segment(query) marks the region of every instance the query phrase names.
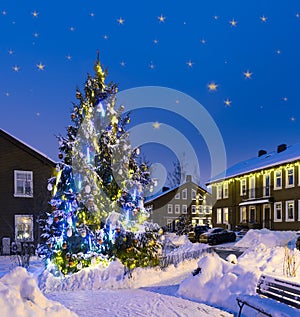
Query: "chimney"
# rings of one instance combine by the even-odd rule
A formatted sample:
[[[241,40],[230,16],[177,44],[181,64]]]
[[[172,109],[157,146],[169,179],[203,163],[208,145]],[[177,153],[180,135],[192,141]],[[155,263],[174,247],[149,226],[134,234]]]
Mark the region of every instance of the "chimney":
[[[186,178],[186,182],[192,182],[192,176],[191,175],[187,175]]]
[[[261,150],[258,151],[258,157],[262,157],[260,156],[267,154],[267,151],[261,149]]]
[[[285,144],[281,144],[277,146],[277,153],[280,153],[286,150],[287,149],[287,145]]]

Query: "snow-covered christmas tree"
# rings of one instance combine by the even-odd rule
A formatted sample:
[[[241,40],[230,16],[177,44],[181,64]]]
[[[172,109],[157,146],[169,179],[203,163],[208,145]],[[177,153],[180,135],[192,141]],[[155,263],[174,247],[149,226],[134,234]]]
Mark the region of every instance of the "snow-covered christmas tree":
[[[124,264],[131,267],[152,265],[157,262],[156,252],[159,246],[155,235],[149,232],[138,233],[141,224],[147,219],[148,215],[143,206],[143,192],[151,183],[147,163],[137,163],[139,148],[132,149],[129,140],[129,136],[125,129],[126,124],[130,120],[129,115],[123,115],[124,107],[115,110],[117,87],[114,83],[105,84],[106,72],[102,70],[98,55],[95,65],[95,73],[93,77],[88,74],[83,93],[77,88],[76,95],[78,102],[73,104],[73,110],[71,114],[72,125],[68,127],[66,137],[59,136],[59,157],[61,162],[57,164],[55,175],[49,180],[48,189],[53,192],[51,202],[52,210],[44,221],[42,238],[46,241],[40,248],[39,253],[45,257],[47,266],[51,267],[54,272],[66,274],[79,271],[83,268],[119,256]]]

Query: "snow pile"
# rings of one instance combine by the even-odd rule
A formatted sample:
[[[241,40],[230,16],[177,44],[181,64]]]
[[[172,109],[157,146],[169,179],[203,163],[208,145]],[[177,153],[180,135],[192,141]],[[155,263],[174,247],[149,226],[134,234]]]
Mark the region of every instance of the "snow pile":
[[[180,284],[177,294],[185,298],[201,302],[224,309],[237,312],[238,308],[236,300],[237,295],[242,294],[255,294],[256,285],[260,275],[264,273],[271,275],[283,276],[283,267],[286,248],[281,245],[287,245],[287,242],[294,237],[295,233],[289,232],[277,232],[266,230],[251,230],[235,245],[244,246],[248,245],[253,240],[252,247],[247,249],[242,256],[237,259],[232,255],[228,256],[226,261],[214,254],[208,254],[198,261],[198,268],[202,268],[196,276],[191,275]],[[291,278],[295,281],[300,282],[300,251],[294,250],[297,262],[297,278]],[[253,310],[246,314],[244,316],[253,316]],[[264,244],[260,241],[265,241],[268,247]]]
[[[168,233],[165,237],[166,240],[171,242],[173,245],[178,247],[183,245],[191,243],[187,236],[185,235],[176,235],[176,233]]]
[[[12,316],[17,317],[31,317],[35,316],[40,317],[46,317],[50,316],[55,317],[75,317],[77,315],[66,308],[59,303],[49,300],[42,294],[37,285],[35,280],[30,273],[28,273],[25,268],[18,267],[0,279],[0,297],[1,317],[8,317]]]
[[[246,247],[248,248],[257,246],[262,243],[263,244],[267,247],[270,248],[277,246],[286,246],[293,239],[294,239],[297,234],[295,231],[271,231],[267,229],[263,229],[259,230],[252,229],[247,232],[247,233],[242,239],[235,244],[235,246],[240,247]]]

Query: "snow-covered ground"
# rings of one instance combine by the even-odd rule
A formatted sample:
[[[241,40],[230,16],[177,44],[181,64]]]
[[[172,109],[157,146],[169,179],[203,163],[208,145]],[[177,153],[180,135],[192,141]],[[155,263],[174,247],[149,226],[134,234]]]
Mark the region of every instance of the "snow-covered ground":
[[[175,265],[171,265],[166,268],[136,269],[132,272],[132,276],[124,275],[124,268],[121,263],[117,261],[113,262],[106,268],[100,266],[87,269],[62,279],[56,278],[43,269],[42,263],[39,259],[35,258],[27,273],[23,268],[14,268],[14,262],[11,257],[0,257],[0,294],[1,316],[77,316],[147,316],[220,316],[225,317],[237,314],[238,308],[235,297],[239,294],[254,294],[257,281],[261,273],[283,276],[283,268],[286,244],[292,251],[295,245],[296,232],[277,232],[264,230],[250,230],[245,237],[231,246],[246,248],[244,254],[237,259],[232,255],[228,257],[227,261],[221,259],[218,255],[205,253],[196,259],[187,260]],[[206,245],[196,243],[192,244],[185,238],[170,235],[168,239],[177,247],[171,254],[178,258],[182,256],[183,252],[196,255],[201,252]],[[296,278],[291,278],[300,283],[300,253],[295,249],[295,255],[298,265]],[[249,317],[256,316],[256,311],[244,307],[242,316]],[[201,268],[201,272],[195,276],[191,273],[197,268]],[[281,312],[276,312],[279,317]]]

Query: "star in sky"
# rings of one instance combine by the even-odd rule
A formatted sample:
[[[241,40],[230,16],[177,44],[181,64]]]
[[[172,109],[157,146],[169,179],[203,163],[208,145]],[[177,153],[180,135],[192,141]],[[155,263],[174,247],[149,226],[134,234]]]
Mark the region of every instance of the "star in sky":
[[[277,50],[276,51],[276,52],[278,55],[281,54],[281,50],[279,49]]]
[[[39,37],[39,35],[36,31],[33,35],[35,38]]]
[[[214,82],[212,82],[207,85],[207,86],[210,92],[211,91],[216,91],[218,87],[218,85]]]
[[[123,68],[124,67],[126,66],[126,63],[123,61],[121,61],[120,64]]]
[[[187,64],[190,69],[192,67],[194,63],[190,60],[185,64]]]
[[[260,19],[262,22],[266,22],[267,20],[267,19],[264,15],[260,17]]]
[[[154,44],[158,44],[159,41],[156,39],[154,39],[153,42]]]
[[[9,55],[13,55],[14,51],[11,49],[9,49],[8,53]]]
[[[106,40],[108,40],[109,37],[106,33],[104,36],[103,34],[103,38]]]
[[[228,97],[225,101],[224,99],[224,102],[226,106],[226,107],[230,107],[232,102]]]
[[[125,22],[125,18],[124,20],[121,16],[118,20],[117,18],[117,22],[121,25],[123,25]]]
[[[160,123],[156,121],[157,122],[155,122],[152,124],[154,129],[159,129],[161,125],[161,123]]]
[[[201,42],[203,45],[207,43],[208,42],[204,39],[202,39]]]
[[[160,22],[165,22],[166,18],[166,17],[161,14],[158,18],[159,22],[162,23]]]
[[[237,21],[233,19],[230,21],[229,20],[230,25],[234,27],[237,26]]]
[[[296,121],[296,118],[295,117],[291,117],[290,119],[292,122]]]
[[[75,27],[72,26],[68,29],[73,32],[74,30],[75,32]]]
[[[4,9],[1,13],[2,15],[6,15],[7,13]]]
[[[37,11],[33,11],[32,14],[33,17],[38,17],[39,13]]]
[[[91,17],[94,17],[95,15],[94,11],[93,13],[92,11],[90,14]]]
[[[220,19],[219,18],[218,14],[217,16],[216,14],[213,18],[216,20]]]
[[[300,16],[300,14],[298,13],[295,14],[296,18],[299,18]]]
[[[45,65],[40,62],[40,63],[35,66],[39,69],[37,70],[44,70],[45,66]]]
[[[14,65],[12,68],[14,72],[19,72],[20,71],[20,67],[18,65]]]
[[[154,69],[155,67],[154,63],[151,61],[149,65],[150,70],[151,69]]]
[[[243,73],[245,78],[247,79],[251,79],[252,77],[252,73],[248,70]]]
[[[66,57],[66,59],[70,61],[72,58],[72,57],[69,53]]]
[[[285,95],[282,99],[284,99],[282,100],[286,102],[288,99]]]

